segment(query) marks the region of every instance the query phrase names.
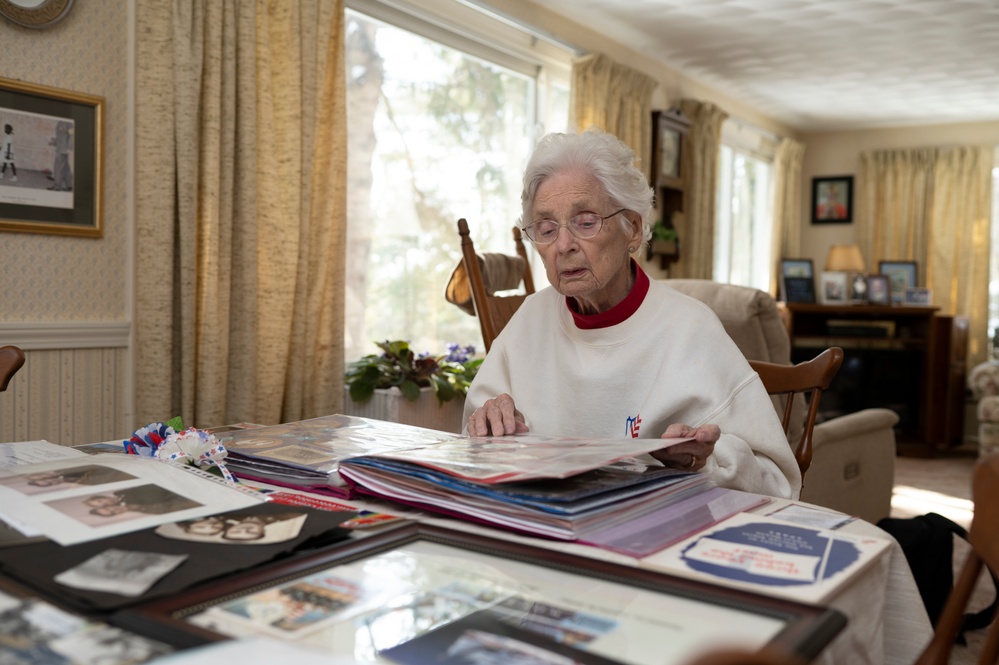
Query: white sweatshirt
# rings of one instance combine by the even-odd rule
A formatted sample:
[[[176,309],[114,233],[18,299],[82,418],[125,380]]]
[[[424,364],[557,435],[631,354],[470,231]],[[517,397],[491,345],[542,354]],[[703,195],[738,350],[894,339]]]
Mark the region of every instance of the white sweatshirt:
[[[467,394],[463,421],[488,399],[509,392],[533,433],[554,436],[631,437],[660,437],[671,422],[691,425],[718,424],[722,433],[704,470],[719,486],[797,500],[801,484],[800,473],[774,407],[762,383],[712,311],[702,303],[652,279],[647,295],[635,313],[618,324],[596,329],[578,329],[563,297],[550,286],[528,298],[495,340]]]

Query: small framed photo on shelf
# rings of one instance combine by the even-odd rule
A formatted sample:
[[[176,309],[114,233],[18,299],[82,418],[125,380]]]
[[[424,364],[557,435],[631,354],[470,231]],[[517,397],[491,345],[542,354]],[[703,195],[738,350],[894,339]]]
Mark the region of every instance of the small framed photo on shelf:
[[[826,223],[852,223],[853,193],[853,176],[836,176],[832,177],[817,177],[812,180],[812,211],[811,215],[813,224]]]
[[[879,274],[867,276],[867,285],[868,303],[872,305],[887,305],[891,304],[890,293],[890,284],[887,276]]]
[[[843,305],[849,303],[849,273],[845,272],[822,272],[820,276],[820,294],[821,304],[830,305]]]
[[[917,262],[903,261],[879,261],[879,273],[887,277],[890,285],[891,303],[896,304],[902,304],[904,300],[905,289],[917,287]]]
[[[816,303],[813,263],[810,259],[781,259],[780,290],[780,300],[791,303]]]
[[[932,303],[932,294],[930,289],[918,287],[905,288],[903,296],[903,304],[910,306],[930,306]]]
[[[860,272],[849,273],[849,301],[854,304],[866,304],[868,301],[868,289],[866,276]]]

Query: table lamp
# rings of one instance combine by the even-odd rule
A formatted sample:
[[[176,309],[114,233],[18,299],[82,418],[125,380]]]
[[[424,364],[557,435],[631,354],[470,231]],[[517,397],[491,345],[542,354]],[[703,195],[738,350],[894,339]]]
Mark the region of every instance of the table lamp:
[[[835,244],[830,246],[825,267],[825,271],[838,272],[856,272],[863,273],[865,269],[863,258],[859,246],[855,244]]]

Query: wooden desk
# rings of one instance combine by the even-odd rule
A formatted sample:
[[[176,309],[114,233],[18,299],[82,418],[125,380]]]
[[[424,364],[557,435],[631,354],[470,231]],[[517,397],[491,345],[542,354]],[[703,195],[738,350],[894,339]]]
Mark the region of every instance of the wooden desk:
[[[937,307],[858,305],[825,305],[790,303],[783,305],[792,347],[792,359],[797,363],[811,358],[828,346],[841,346],[846,354],[844,364],[829,390],[824,392],[820,410],[826,418],[870,407],[888,408],[899,414],[900,421],[896,431],[900,452],[921,455],[933,455],[938,449],[959,446],[963,438],[965,375],[968,317],[939,315]]]

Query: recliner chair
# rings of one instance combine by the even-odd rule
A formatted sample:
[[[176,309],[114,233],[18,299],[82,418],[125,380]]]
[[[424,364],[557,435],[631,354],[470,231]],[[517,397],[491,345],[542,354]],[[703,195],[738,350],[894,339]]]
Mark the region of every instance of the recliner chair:
[[[900,418],[894,411],[880,408],[869,408],[815,424],[813,432],[811,466],[801,494],[801,500],[844,512],[874,523],[890,514],[896,450],[894,427]],[[713,310],[747,359],[791,365],[791,346],[786,327],[772,296],[758,289],[697,279],[665,279],[665,284],[704,303]],[[800,399],[794,408],[798,413],[788,431],[789,445],[795,446],[800,439],[805,415],[805,404]],[[778,403],[774,407],[783,414],[783,405]]]

